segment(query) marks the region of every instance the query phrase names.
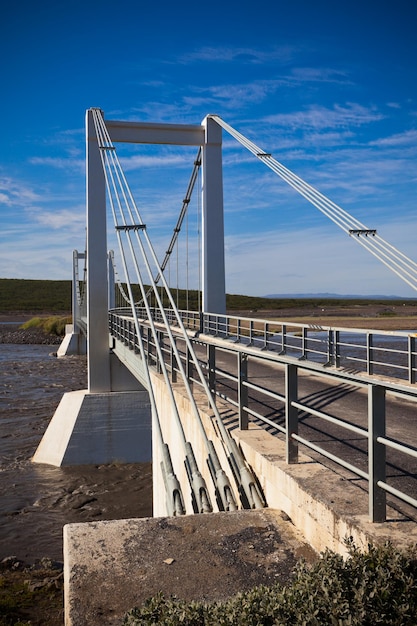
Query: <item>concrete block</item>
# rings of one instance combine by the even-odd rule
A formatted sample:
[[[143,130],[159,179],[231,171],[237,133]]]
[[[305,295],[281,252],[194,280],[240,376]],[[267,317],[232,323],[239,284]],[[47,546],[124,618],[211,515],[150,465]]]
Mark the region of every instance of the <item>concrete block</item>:
[[[56,466],[121,462],[150,462],[152,457],[151,412],[148,393],[144,391],[112,392],[99,394],[91,394],[86,390],[65,393],[37,449],[32,461]]]
[[[173,595],[186,600],[221,600],[260,584],[272,584],[276,582],[287,582],[297,560],[302,557],[311,562],[318,558],[289,521],[273,510],[259,510],[165,518],[150,518],[71,524],[64,527],[64,562],[65,626],[115,626],[121,624],[124,613],[161,591],[167,597]]]

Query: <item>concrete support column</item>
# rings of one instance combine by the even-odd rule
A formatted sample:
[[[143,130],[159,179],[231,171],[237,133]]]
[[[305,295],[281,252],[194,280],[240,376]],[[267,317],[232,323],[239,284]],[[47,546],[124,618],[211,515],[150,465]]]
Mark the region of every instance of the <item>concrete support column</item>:
[[[87,165],[86,188],[87,214],[87,281],[88,357],[88,390],[92,393],[98,393],[111,391],[108,314],[107,248],[106,219],[106,195],[104,174],[94,124],[92,111],[88,110],[86,114],[86,155]]]
[[[223,188],[222,175],[222,129],[212,118],[206,117],[201,124],[205,127],[205,141],[202,152],[202,277],[203,286],[202,307],[204,312],[221,314],[226,312],[225,279],[224,244]]]

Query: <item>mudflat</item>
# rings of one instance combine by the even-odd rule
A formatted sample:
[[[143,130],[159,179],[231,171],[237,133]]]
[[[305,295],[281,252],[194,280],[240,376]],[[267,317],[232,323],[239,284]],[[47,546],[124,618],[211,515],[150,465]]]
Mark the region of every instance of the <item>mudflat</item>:
[[[327,302],[323,306],[318,303],[303,304],[300,300],[300,304],[290,308],[266,309],[251,311],[230,312],[231,315],[242,316],[268,320],[292,322],[330,327],[353,328],[369,329],[391,331],[417,331],[417,302],[398,300],[398,304],[393,305],[391,301],[386,304],[338,304],[332,305]]]

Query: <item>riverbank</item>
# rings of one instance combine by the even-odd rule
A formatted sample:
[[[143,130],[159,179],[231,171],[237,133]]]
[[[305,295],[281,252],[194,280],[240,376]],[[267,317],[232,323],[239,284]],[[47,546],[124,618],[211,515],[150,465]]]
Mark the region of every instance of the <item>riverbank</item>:
[[[264,309],[257,311],[249,311],[233,312],[233,315],[239,315],[259,319],[300,323],[300,324],[344,328],[352,328],[391,331],[404,331],[417,329],[417,304],[411,303],[403,304],[401,302],[397,305],[377,304],[351,304],[337,305],[327,304],[323,306],[307,304],[290,308],[270,309]]]
[[[52,334],[46,332],[40,328],[36,327],[25,329],[21,328],[21,325],[28,319],[21,319],[14,323],[7,321],[0,323],[0,344],[34,345],[59,345],[62,341],[62,337]]]

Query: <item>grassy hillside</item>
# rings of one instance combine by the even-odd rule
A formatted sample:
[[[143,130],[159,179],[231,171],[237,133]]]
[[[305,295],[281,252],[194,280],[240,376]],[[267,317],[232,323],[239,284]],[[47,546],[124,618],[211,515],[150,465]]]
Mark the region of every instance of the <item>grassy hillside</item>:
[[[7,279],[0,279],[0,312],[26,312],[31,313],[39,312],[62,313],[71,311],[71,281],[41,280]]]
[[[14,312],[33,313],[67,313],[71,311],[71,281],[8,279],[0,279],[0,313]],[[322,307],[330,306],[334,307],[347,305],[352,306],[356,304],[380,304],[388,306],[390,304],[398,304],[398,301],[380,300],[355,299],[297,298],[284,298],[280,299],[255,297],[242,295],[227,295],[227,311],[254,311],[286,309],[317,306]],[[185,309],[187,305],[186,292],[182,290],[173,289],[173,295],[180,309]],[[196,289],[188,292],[188,306],[190,310],[197,310],[199,298]],[[139,293],[138,288],[134,292]]]

